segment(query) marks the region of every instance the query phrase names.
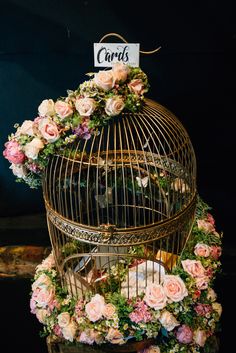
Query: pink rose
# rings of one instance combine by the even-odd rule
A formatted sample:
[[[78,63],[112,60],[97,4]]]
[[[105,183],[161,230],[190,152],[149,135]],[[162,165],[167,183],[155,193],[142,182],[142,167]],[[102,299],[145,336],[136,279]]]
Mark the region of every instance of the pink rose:
[[[98,320],[102,317],[104,309],[105,303],[104,299],[101,295],[97,294],[91,299],[91,301],[85,305],[85,311],[90,321],[94,322]]]
[[[161,314],[159,320],[163,327],[168,331],[172,331],[175,327],[179,325],[179,323],[176,319],[175,316],[168,311],[166,310],[164,310]]]
[[[215,225],[215,221],[213,217],[209,212],[207,215],[207,221],[209,222],[214,226]]]
[[[21,151],[20,146],[17,141],[13,140],[11,140],[4,144],[4,146],[7,148],[3,151],[3,156],[10,162],[16,164],[21,164],[24,162],[25,158],[25,154]]]
[[[116,308],[113,304],[109,303],[110,304],[106,304],[103,309],[103,313],[102,313],[104,317],[108,319],[112,319],[112,318],[116,312]]]
[[[39,151],[44,148],[44,144],[41,140],[40,138],[36,137],[33,140],[25,145],[24,148],[25,155],[29,158],[34,160],[37,159]]]
[[[218,260],[219,256],[220,257],[222,253],[222,248],[219,246],[211,246],[210,251],[210,253],[213,259]]]
[[[73,342],[73,340],[74,340],[77,328],[76,324],[72,321],[71,321],[68,325],[62,328],[62,334],[65,339],[71,342]]]
[[[201,230],[207,233],[213,233],[215,232],[215,228],[213,224],[210,222],[206,220],[197,220],[197,224],[200,231]]]
[[[45,309],[36,309],[36,313],[35,311],[36,316],[40,323],[45,324],[46,324],[46,319],[49,315],[49,311]]]
[[[49,288],[43,287],[44,288],[36,289],[36,291],[34,293],[33,297],[36,302],[36,305],[40,307],[41,308],[45,308],[50,305],[50,303],[54,301],[55,297],[55,291],[54,287]]]
[[[88,117],[93,113],[96,107],[96,103],[94,99],[92,98],[77,98],[75,104],[76,110],[78,111],[81,116]]]
[[[164,290],[162,286],[158,284],[153,283],[149,285],[148,285],[146,289],[144,298],[143,299],[149,307],[153,308],[156,310],[158,310],[163,308],[166,306],[167,298],[165,294]]]
[[[196,256],[207,257],[210,255],[210,250],[211,248],[207,245],[203,243],[198,243],[195,245],[194,252],[194,253]]]
[[[143,81],[140,79],[133,79],[135,80],[131,80],[131,81],[128,85],[129,89],[137,95],[139,96],[143,94],[145,92],[144,85]]]
[[[180,343],[187,344],[191,343],[193,338],[193,332],[190,327],[186,325],[181,325],[177,330],[176,335],[177,339]]]
[[[113,96],[112,98],[108,98],[106,102],[105,111],[108,116],[115,116],[119,114],[120,114],[123,109],[125,105],[122,99],[118,96]]]
[[[73,114],[73,110],[71,106],[67,103],[59,100],[55,104],[55,110],[58,116],[62,119],[69,117]]]
[[[52,99],[46,99],[42,101],[38,108],[39,115],[44,117],[45,116],[53,116],[55,113],[54,107],[54,103]]]
[[[106,340],[112,343],[113,344],[120,344],[120,345],[125,343],[124,338],[122,334],[118,329],[113,329],[115,328],[110,327],[108,333],[106,337]]]
[[[179,276],[171,275],[166,275],[164,278],[163,286],[165,294],[171,302],[178,302],[182,300],[183,300],[184,297],[188,295],[188,292],[184,282],[183,281]]]
[[[204,347],[207,337],[206,332],[204,330],[198,329],[194,331],[193,339],[195,343],[201,347]]]
[[[204,290],[204,289],[208,288],[208,284],[210,279],[209,278],[208,276],[202,276],[204,277],[199,277],[195,278],[197,288],[200,290]]]
[[[53,328],[53,332],[56,336],[61,337],[62,337],[62,331],[59,325],[55,325]]]
[[[94,337],[91,337],[89,333],[89,330],[85,331],[87,332],[83,331],[80,335],[79,340],[79,342],[84,343],[91,345],[94,343]]]
[[[43,270],[49,270],[54,267],[55,267],[55,261],[53,253],[51,252],[48,256],[48,257],[43,260],[41,264],[39,264],[36,268],[36,273]]]
[[[130,71],[129,67],[127,65],[118,62],[114,64],[112,69],[113,73],[113,77],[114,77],[116,83],[118,83],[120,81],[125,82]]]
[[[17,136],[22,135],[24,135],[33,136],[34,134],[33,128],[34,122],[30,120],[25,120],[22,125],[18,128],[16,134]]]
[[[181,262],[184,270],[192,277],[195,278],[203,277],[205,274],[205,270],[200,261],[192,260],[186,259],[188,260],[184,260]]]
[[[52,283],[50,277],[43,273],[43,274],[40,275],[32,285],[32,289],[34,292],[37,288],[50,287]]]
[[[57,125],[55,122],[48,118],[44,118],[42,119],[41,119],[38,125],[38,129],[44,139],[48,141],[50,143],[52,143],[58,140],[60,136]]]
[[[58,324],[61,328],[62,328],[66,327],[68,324],[69,326],[69,324],[71,320],[70,315],[68,312],[64,312],[62,313],[57,316]]]
[[[20,164],[10,164],[12,165],[8,168],[12,170],[13,174],[19,178],[25,179],[28,173],[27,174],[27,170],[25,166]]]
[[[102,71],[100,71],[94,75],[94,81],[97,86],[105,91],[111,90],[114,86],[115,84],[115,80],[113,75],[113,71],[111,70],[104,71],[106,70]]]
[[[34,298],[34,296],[33,294],[30,300],[30,305],[31,313],[33,314],[37,313],[36,312],[37,307],[36,302]]]

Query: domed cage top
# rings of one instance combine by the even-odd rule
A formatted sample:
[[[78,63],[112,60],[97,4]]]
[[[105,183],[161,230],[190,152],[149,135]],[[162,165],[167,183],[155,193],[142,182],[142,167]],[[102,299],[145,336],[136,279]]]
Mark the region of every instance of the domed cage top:
[[[52,244],[57,260],[63,283],[79,296],[87,289],[98,291],[103,278],[114,278],[114,272],[118,272],[117,279],[118,287],[127,296],[137,295],[142,289],[139,283],[140,272],[144,287],[150,281],[159,281],[162,274],[172,268],[185,245],[192,227],[196,203],[196,162],[193,147],[186,131],[178,119],[164,107],[153,101],[146,98],[144,108],[138,113],[123,113],[93,134],[90,139],[80,140],[62,153],[54,156],[46,169],[43,183],[44,197],[47,210],[48,226]],[[127,271],[121,271],[125,267]]]

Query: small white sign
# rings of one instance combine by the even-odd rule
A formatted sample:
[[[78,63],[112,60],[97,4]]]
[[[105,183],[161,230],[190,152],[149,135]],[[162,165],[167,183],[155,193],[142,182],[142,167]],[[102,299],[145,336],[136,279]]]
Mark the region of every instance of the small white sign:
[[[94,67],[112,67],[114,63],[119,62],[135,67],[139,67],[139,55],[140,43],[94,43]]]

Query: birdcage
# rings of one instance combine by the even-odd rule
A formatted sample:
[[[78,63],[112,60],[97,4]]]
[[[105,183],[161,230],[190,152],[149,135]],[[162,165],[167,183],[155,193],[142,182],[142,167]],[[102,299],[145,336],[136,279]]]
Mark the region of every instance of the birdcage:
[[[74,296],[82,297],[88,289],[96,293],[107,291],[118,291],[127,297],[136,296],[143,292],[148,284],[153,282],[158,283],[164,274],[173,268],[188,239],[193,222],[196,202],[196,164],[194,152],[189,136],[179,120],[163,106],[147,98],[141,111],[137,113],[124,112],[94,133],[90,139],[80,140],[61,154],[54,155],[46,169],[43,184],[44,196],[47,212],[48,225],[51,241],[62,283]]]

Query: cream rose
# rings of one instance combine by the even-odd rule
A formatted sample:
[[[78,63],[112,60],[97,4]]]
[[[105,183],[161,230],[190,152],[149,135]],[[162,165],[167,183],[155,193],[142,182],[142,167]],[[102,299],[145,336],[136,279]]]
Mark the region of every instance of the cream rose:
[[[48,141],[50,143],[52,143],[58,140],[60,136],[57,125],[55,122],[48,118],[44,118],[40,120],[38,125],[38,129],[44,139]]]
[[[153,284],[148,285],[146,289],[144,299],[143,299],[149,307],[153,308],[156,310],[162,309],[166,306],[167,300],[163,287],[159,284],[151,283]]]
[[[126,65],[122,63],[118,63],[118,62],[114,64],[112,69],[113,73],[113,78],[114,76],[115,82],[117,82],[122,81],[122,82],[126,81],[128,75],[130,71],[129,67]]]
[[[111,327],[110,329],[109,327],[108,335],[107,333],[106,340],[107,340],[112,343],[115,344],[120,344],[120,345],[125,343],[122,333],[117,329],[115,329]]]
[[[69,325],[71,318],[70,319],[70,314],[68,312],[64,312],[62,313],[57,316],[58,324],[61,328],[64,328]]]
[[[204,347],[207,337],[206,332],[203,330],[198,329],[194,331],[193,335],[193,339],[195,343],[201,347]]]
[[[73,342],[74,338],[75,338],[76,330],[76,325],[72,320],[69,324],[62,328],[62,333],[64,338],[69,341],[72,342]]]
[[[55,103],[55,111],[58,116],[62,119],[69,117],[73,114],[73,110],[70,104],[66,102],[60,100]]]
[[[100,71],[94,75],[94,81],[97,86],[105,91],[111,90],[114,86],[115,84],[115,80],[113,75],[113,71],[111,70],[106,71],[104,70],[105,71]]]
[[[28,143],[24,146],[24,152],[27,157],[34,160],[37,159],[39,151],[44,148],[44,144],[40,138],[36,137],[30,142]]]
[[[101,295],[97,294],[91,299],[91,301],[85,305],[85,311],[90,321],[94,322],[98,320],[102,317],[104,309],[105,303],[104,299]]]
[[[34,122],[30,120],[25,120],[21,126],[17,129],[16,136],[21,135],[35,136],[34,135],[33,127],[34,123]]]
[[[87,117],[91,115],[94,111],[96,107],[96,103],[94,99],[92,98],[78,98],[80,99],[76,99],[75,105],[76,109],[79,113],[82,116]]]
[[[186,259],[188,260],[184,260],[181,262],[184,270],[192,277],[194,278],[201,277],[205,276],[205,270],[200,261],[192,260]]]
[[[44,99],[40,105],[39,105],[38,109],[39,115],[44,117],[45,116],[53,116],[55,113],[54,105],[54,101],[51,99]]]
[[[211,304],[213,305],[212,306],[213,310],[217,312],[219,316],[220,317],[222,313],[222,305],[220,303],[216,302],[215,302]]]
[[[116,308],[113,304],[109,303],[105,305],[103,309],[103,312],[102,313],[105,318],[110,319],[113,317],[116,312]]]
[[[217,294],[216,293],[212,288],[208,288],[207,295],[207,299],[211,301],[211,302],[215,302],[217,298]]]
[[[207,245],[203,243],[197,243],[195,246],[194,250],[194,254],[197,256],[205,257],[209,257],[211,250],[211,248]]]
[[[171,275],[167,275],[164,277],[163,288],[165,293],[169,300],[174,302],[178,302],[188,295],[188,292],[184,282],[183,281],[179,276]]]
[[[27,170],[23,165],[17,164],[12,163],[10,167],[8,168],[12,170],[13,174],[19,178],[25,179],[25,178],[27,174]]]
[[[166,310],[164,310],[161,314],[159,320],[164,328],[168,331],[172,331],[175,327],[179,325],[179,323],[176,319],[173,314]]]
[[[105,111],[108,116],[115,116],[119,114],[120,114],[123,109],[125,105],[122,99],[118,96],[113,96],[115,97],[109,98],[106,102]]]
[[[49,314],[48,310],[44,309],[36,309],[35,312],[36,316],[40,323],[45,324],[46,322],[46,318],[47,318]]]
[[[45,274],[44,273],[40,275],[37,279],[32,285],[32,289],[33,291],[37,289],[36,288],[50,287],[52,283],[50,278]]]
[[[128,85],[129,88],[131,92],[132,92],[139,96],[143,94],[145,92],[144,85],[143,81],[140,79],[133,79],[135,80],[131,80],[131,81]]]

